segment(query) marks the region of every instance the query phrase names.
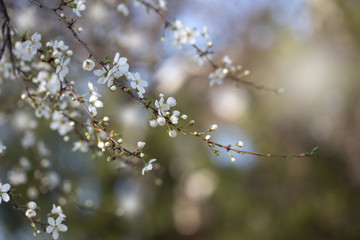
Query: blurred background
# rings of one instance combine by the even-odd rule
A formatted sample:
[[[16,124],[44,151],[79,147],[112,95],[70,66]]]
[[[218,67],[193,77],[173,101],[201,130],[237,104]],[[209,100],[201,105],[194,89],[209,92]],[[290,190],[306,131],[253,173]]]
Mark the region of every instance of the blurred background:
[[[169,43],[172,34],[167,30],[165,41],[160,41],[164,27],[159,16],[130,1],[103,1],[87,0],[86,9],[75,25],[85,29],[80,35],[101,59],[108,53],[111,60],[117,52],[128,58],[131,72],[139,72],[149,83],[146,97],[157,98],[160,92],[177,99],[177,109],[197,122],[189,130],[202,131],[215,122],[220,126],[212,138],[226,145],[240,140],[244,142],[244,150],[286,154],[306,152],[316,146],[320,147],[319,153],[311,158],[291,159],[265,158],[242,155],[233,164],[225,152],[216,158],[205,143],[188,136],[169,138],[165,127],[150,128],[147,113],[139,103],[130,99],[119,91],[112,93],[104,86],[96,85],[101,91],[105,107],[99,110],[98,116],[110,116],[110,128],[121,133],[126,147],[133,148],[138,140],[147,142],[144,151],[158,160],[154,171],[141,175],[141,167],[127,168],[118,162],[108,163],[104,157],[72,151],[74,137],[66,142],[54,131],[49,130],[49,121],[35,118],[32,108],[19,101],[23,86],[3,84],[1,94],[0,139],[8,148],[0,163],[0,179],[10,179],[9,170],[18,177],[17,192],[21,194],[23,204],[33,198],[41,207],[43,217],[50,211],[53,203],[63,204],[68,232],[60,234],[60,239],[128,240],[153,239],[252,239],[360,239],[360,80],[360,1],[356,0],[169,0],[165,16],[170,20],[179,19],[185,24],[200,29],[206,24],[214,47],[214,61],[220,63],[223,56],[228,55],[234,63],[252,71],[249,80],[276,88],[285,88],[285,94],[275,95],[243,85],[238,88],[229,80],[220,86],[209,87],[208,74],[213,71],[210,65],[200,68],[194,59],[195,51],[191,46],[178,50]],[[88,81],[96,82],[96,76],[82,70],[81,63],[89,55],[64,27],[53,16],[23,0],[7,1],[12,20],[20,33],[41,32],[43,45],[50,40],[63,40],[74,52],[71,62],[69,79],[74,80],[79,92],[85,93]],[[15,212],[10,205],[0,204],[0,239],[34,239],[29,221]],[[49,183],[68,189],[69,194],[37,189],[37,181]],[[40,161],[43,169],[40,175],[31,166],[20,174],[14,165],[23,166],[27,160],[32,165]],[[20,143],[31,130],[37,142],[26,147]],[[129,4],[130,16],[124,16],[115,9],[119,3]],[[42,1],[54,8],[58,1]],[[70,9],[65,9],[66,16],[75,17]]]

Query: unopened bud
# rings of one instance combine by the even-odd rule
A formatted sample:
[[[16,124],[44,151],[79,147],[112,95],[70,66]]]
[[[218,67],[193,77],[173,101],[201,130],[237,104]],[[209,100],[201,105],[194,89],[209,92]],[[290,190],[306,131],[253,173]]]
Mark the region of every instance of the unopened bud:
[[[216,124],[212,124],[209,129],[211,131],[215,131],[218,127],[218,125]]]
[[[243,145],[244,145],[242,141],[239,141],[235,144],[239,147],[243,147]]]
[[[67,52],[66,50],[66,55],[68,56],[72,56],[73,55],[73,51],[72,50],[68,50]]]

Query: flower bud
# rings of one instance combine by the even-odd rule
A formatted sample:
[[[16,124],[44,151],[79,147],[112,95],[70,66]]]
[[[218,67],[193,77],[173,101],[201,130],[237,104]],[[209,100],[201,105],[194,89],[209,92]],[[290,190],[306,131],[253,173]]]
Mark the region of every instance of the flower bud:
[[[177,134],[176,130],[170,130],[169,132],[169,136],[173,138],[174,138],[178,135]]]
[[[218,125],[216,124],[212,124],[209,129],[211,131],[215,131],[218,127]]]
[[[239,141],[235,144],[239,147],[243,147],[243,145],[244,145],[242,141]]]
[[[145,142],[138,141],[140,142],[137,143],[137,147],[141,149],[144,148],[145,144]]]
[[[38,207],[37,206],[36,202],[32,201],[31,201],[27,203],[27,207],[30,209],[34,210]]]
[[[164,126],[166,123],[166,119],[163,117],[161,116],[157,118],[157,123],[158,121],[159,126]]]
[[[150,126],[153,127],[157,127],[158,126],[158,122],[154,119],[150,120]]]

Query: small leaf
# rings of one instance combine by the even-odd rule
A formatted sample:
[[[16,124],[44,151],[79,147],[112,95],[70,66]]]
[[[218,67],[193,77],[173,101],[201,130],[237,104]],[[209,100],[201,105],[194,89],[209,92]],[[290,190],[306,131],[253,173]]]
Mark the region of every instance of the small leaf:
[[[149,99],[146,104],[146,105],[150,106],[148,105],[151,105],[153,100],[151,99]]]
[[[317,146],[313,148],[311,152],[313,154],[314,154],[318,151],[319,147],[320,146]]]

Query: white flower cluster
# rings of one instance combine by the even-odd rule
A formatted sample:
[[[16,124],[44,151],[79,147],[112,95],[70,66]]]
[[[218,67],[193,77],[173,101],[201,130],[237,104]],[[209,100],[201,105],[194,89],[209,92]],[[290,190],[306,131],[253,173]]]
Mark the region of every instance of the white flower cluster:
[[[242,68],[240,65],[236,66],[236,67],[232,65],[232,61],[228,56],[224,56],[221,63],[221,67],[219,67],[213,72],[209,74],[210,82],[210,86],[212,86],[216,84],[220,85],[222,84],[224,79],[226,78],[229,73],[232,74],[240,74],[242,69]],[[241,74],[245,76],[250,74],[251,73],[247,70],[246,70]]]
[[[63,136],[72,130],[73,130],[74,123],[71,121],[63,114],[58,111],[54,111],[52,115],[52,121],[50,125],[50,128],[53,130],[57,130],[60,135]]]
[[[99,77],[98,82],[99,84],[103,84],[107,83],[107,86],[111,88],[114,92],[116,89],[116,84],[114,84],[115,80],[119,80],[120,77],[125,76],[125,80],[131,80],[130,84],[131,88],[135,90],[139,97],[140,98],[144,98],[143,94],[145,93],[145,89],[148,85],[147,81],[144,80],[138,72],[134,73],[129,72],[129,65],[127,62],[127,58],[119,56],[121,55],[117,52],[115,55],[112,68],[108,65],[104,68],[95,70],[94,74]],[[86,70],[91,71],[95,64],[90,59],[86,59],[83,64],[83,68]]]
[[[170,109],[170,108],[176,106],[176,99],[173,97],[169,97],[165,102],[165,95],[161,93],[159,94],[160,98],[159,100],[155,100],[155,107],[157,108],[158,112],[158,116],[156,120],[154,119],[150,119],[150,125],[151,127],[164,126],[167,122],[165,117],[168,117],[169,121],[174,125],[178,124],[180,119],[181,120],[186,120],[188,115],[184,114],[180,116],[180,111],[176,110],[173,110],[171,114]],[[177,131],[174,129],[169,129],[169,136],[173,138],[177,136]]]
[[[15,48],[13,51],[14,55],[19,59],[22,61],[31,61],[37,52],[37,50],[41,48],[42,44],[40,42],[41,38],[41,34],[38,34],[36,31],[31,37],[31,39],[21,43],[19,41],[15,43]]]
[[[127,62],[127,58],[119,56],[121,55],[117,52],[114,58],[113,63],[113,68],[112,66],[111,70],[109,65],[106,66],[106,68],[98,69],[94,71],[94,74],[99,77],[98,82],[100,84],[105,84],[107,81],[107,86],[110,87],[114,84],[114,80],[119,78],[127,74],[129,69],[129,66]]]
[[[33,218],[37,215],[36,210],[37,210],[37,206],[36,202],[32,201],[28,202],[27,205],[28,209],[26,210],[25,214],[29,219]]]
[[[139,73],[136,73],[134,74],[128,71],[127,76],[131,81],[130,85],[137,93],[139,97],[139,98],[143,98],[143,94],[145,93],[145,87],[149,86],[148,85],[148,83],[144,80],[141,77]]]
[[[11,62],[6,61],[5,58],[6,57],[3,57],[0,62],[0,73],[2,73],[4,77],[4,79],[7,79],[14,80],[16,76],[15,75],[13,71],[12,65]],[[2,79],[0,79],[0,84],[2,81]],[[24,71],[26,71],[23,68],[21,69]]]
[[[213,45],[212,41],[210,41],[210,37],[209,35],[207,26],[204,26],[203,29],[203,33],[202,31],[201,35],[205,40],[207,42],[205,51],[200,49],[201,48],[197,48],[197,52],[195,56],[195,58],[198,62],[199,66],[203,67],[204,66],[206,61],[212,59],[212,56],[213,52],[209,50]]]
[[[155,105],[158,110],[158,114],[161,116],[163,116],[170,115],[166,113],[170,110],[170,108],[175,106],[176,104],[176,99],[172,97],[169,97],[165,102],[164,96],[165,98],[165,95],[161,93],[159,95],[160,99],[155,101]]]
[[[53,237],[53,239],[58,239],[60,231],[61,232],[65,232],[69,229],[68,228],[63,222],[64,221],[66,217],[63,213],[61,206],[59,206],[53,205],[53,208],[51,212],[52,217],[48,217],[48,225],[45,231]]]
[[[92,113],[94,117],[95,116],[97,115],[97,108],[102,108],[103,106],[103,102],[98,98],[102,96],[98,93],[98,91],[97,90],[91,82],[88,82],[89,92],[91,95],[89,99],[89,102],[90,104],[88,108],[90,113]]]
[[[53,59],[54,57],[54,63],[57,65],[56,72],[58,75],[60,80],[63,82],[65,77],[69,72],[69,70],[68,66],[71,60],[69,57],[72,56],[73,52],[72,50],[67,50],[70,48],[66,45],[65,45],[63,41],[62,41],[54,40],[56,41],[51,41],[46,43],[47,50],[50,54]],[[41,57],[44,58],[44,56]]]
[[[59,89],[60,89],[60,85],[58,76],[55,74],[51,74],[47,71],[46,70],[42,70],[38,73],[37,77],[32,78],[32,82],[36,84],[38,86],[37,89],[37,93],[49,92],[51,94],[56,94]],[[42,114],[40,114],[40,116],[44,115],[44,113]],[[48,115],[50,114],[45,114]],[[49,117],[44,117],[47,118]]]
[[[41,39],[41,35],[36,32],[31,36],[30,40],[24,41],[25,42],[18,41],[16,42],[13,50],[12,51],[15,57],[19,62],[18,66],[21,70],[22,71],[26,72],[30,70],[30,64],[36,54],[38,49],[40,49],[42,45],[40,41]],[[12,67],[12,63],[10,62],[5,61],[5,57],[0,63],[0,71],[2,71],[5,79],[15,79],[15,74],[13,71]]]
[[[81,15],[80,11],[84,11],[86,9],[86,5],[85,4],[86,0],[76,0],[74,1],[73,12],[79,17],[81,17]]]
[[[184,25],[180,20],[175,20],[171,28],[173,31],[173,38],[170,42],[170,44],[176,45],[178,49],[180,49],[185,45],[192,45],[196,43],[196,39],[200,34],[200,33],[196,28],[192,28]]]

